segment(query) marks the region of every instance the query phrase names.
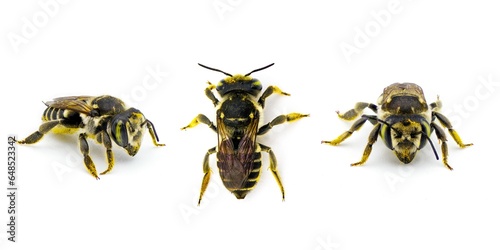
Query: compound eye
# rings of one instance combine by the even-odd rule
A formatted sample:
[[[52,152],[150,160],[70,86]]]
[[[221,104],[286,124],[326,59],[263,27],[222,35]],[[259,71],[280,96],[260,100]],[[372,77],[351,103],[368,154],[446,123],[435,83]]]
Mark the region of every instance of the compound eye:
[[[256,79],[252,79],[252,83],[251,81],[252,85],[251,88],[252,90],[256,90],[258,91],[262,90],[262,85],[260,81]]]
[[[113,122],[111,131],[112,135],[111,135],[115,142],[121,147],[126,147],[128,144],[128,133],[126,124],[127,123],[122,120],[118,120]]]
[[[256,96],[262,90],[262,86],[260,81],[254,78],[250,82],[251,85],[249,91],[250,89],[250,93]]]
[[[222,91],[224,87],[225,86],[221,83],[220,83],[216,86],[216,90],[218,91]]]

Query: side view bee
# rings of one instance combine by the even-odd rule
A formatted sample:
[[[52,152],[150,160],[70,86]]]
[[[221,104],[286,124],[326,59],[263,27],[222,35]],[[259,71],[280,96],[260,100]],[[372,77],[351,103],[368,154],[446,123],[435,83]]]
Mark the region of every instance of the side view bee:
[[[361,161],[351,164],[351,166],[356,166],[364,164],[367,160],[372,150],[372,146],[380,135],[387,147],[393,151],[401,162],[408,164],[413,160],[417,152],[425,146],[428,140],[437,159],[439,158],[430,138],[431,134],[435,131],[438,139],[441,143],[441,148],[444,164],[448,169],[453,170],[448,163],[448,152],[447,139],[443,129],[436,124],[435,120],[437,119],[443,127],[447,128],[449,133],[458,145],[463,148],[473,145],[472,143],[468,144],[464,144],[458,134],[453,128],[450,122],[440,111],[442,104],[438,97],[437,101],[428,105],[425,99],[422,88],[416,84],[412,83],[395,83],[385,88],[378,100],[377,105],[370,103],[360,102],[356,103],[354,108],[342,114],[337,111],[338,116],[342,119],[348,120],[352,120],[358,117],[363,111],[367,107],[378,115],[362,115],[361,118],[354,122],[350,129],[331,141],[322,141],[322,143],[333,145],[338,145],[346,139],[351,136],[353,132],[359,130],[368,119],[374,126],[368,138],[368,143],[365,148]]]
[[[125,149],[130,156],[134,156],[138,151],[141,145],[144,129],[147,127],[155,146],[164,146],[164,144],[160,144],[157,134],[152,122],[146,119],[140,111],[134,108],[127,108],[123,102],[119,99],[108,95],[94,97],[88,96],[73,96],[56,98],[50,101],[44,103],[47,107],[44,112],[42,118],[43,122],[38,131],[33,133],[23,140],[17,141],[20,144],[33,144],[41,140],[45,134],[51,132],[68,134],[82,131],[79,135],[79,142],[80,150],[83,155],[86,168],[91,175],[97,179],[99,179],[95,166],[89,155],[89,146],[87,140],[87,136],[95,139],[98,143],[102,143],[106,149],[108,168],[101,175],[108,173],[113,169],[114,163],[114,156],[112,150],[112,141],[121,147]]]
[[[209,163],[209,156],[217,152],[217,164],[222,181],[226,188],[239,199],[243,199],[249,191],[253,189],[259,179],[261,166],[261,151],[268,152],[270,159],[270,169],[281,190],[283,201],[284,199],[284,189],[278,173],[276,158],[271,148],[257,142],[256,137],[266,133],[274,126],[287,122],[295,121],[309,115],[297,113],[292,113],[285,115],[280,115],[267,124],[259,126],[263,119],[263,110],[266,98],[275,93],[288,96],[289,94],[282,91],[277,86],[269,86],[257,100],[257,96],[262,90],[261,82],[249,76],[253,73],[263,70],[275,64],[256,69],[245,75],[238,74],[234,76],[223,71],[199,64],[201,67],[222,73],[229,76],[219,82],[216,86],[208,82],[209,86],[205,90],[205,94],[212,102],[216,108],[216,126],[205,115],[200,114],[181,130],[194,127],[201,123],[208,125],[218,136],[218,142],[217,147],[210,148],[203,159],[203,170],[204,174],[198,204],[200,203],[209,182],[211,174]],[[212,89],[216,90],[222,98],[220,102],[213,94]]]

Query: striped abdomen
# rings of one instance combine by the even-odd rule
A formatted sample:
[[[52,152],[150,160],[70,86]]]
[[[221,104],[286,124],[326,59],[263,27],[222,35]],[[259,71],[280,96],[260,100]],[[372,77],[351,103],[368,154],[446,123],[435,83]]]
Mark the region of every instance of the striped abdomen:
[[[255,152],[251,155],[249,161],[245,163],[240,163],[235,157],[231,157],[225,156],[220,153],[217,154],[217,163],[222,180],[226,188],[234,194],[238,199],[244,199],[248,192],[254,188],[259,179],[261,170],[261,155],[260,148],[257,148]]]
[[[64,119],[64,114],[65,110],[51,107],[47,107],[44,112],[42,118],[43,121],[50,121]]]
[[[49,121],[57,121],[57,120],[61,121],[60,125],[66,128],[78,128],[82,122],[82,119],[79,113],[71,110],[65,109],[61,109],[48,106],[45,110],[42,116],[42,121],[46,122]]]

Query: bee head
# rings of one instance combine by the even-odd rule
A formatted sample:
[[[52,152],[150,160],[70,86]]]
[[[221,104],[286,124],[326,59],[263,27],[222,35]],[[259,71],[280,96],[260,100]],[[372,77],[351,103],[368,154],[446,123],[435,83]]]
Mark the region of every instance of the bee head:
[[[138,110],[134,108],[131,108],[123,112],[114,116],[109,124],[108,131],[113,141],[119,146],[125,149],[130,156],[134,156],[138,151],[140,147],[142,141],[143,133],[143,129],[147,122],[143,114]]]
[[[389,116],[385,121],[379,120],[382,124],[380,134],[387,147],[394,151],[394,152],[400,161],[406,164],[410,163],[416,155],[417,151],[424,147],[429,140],[436,157],[437,159],[438,157],[437,153],[429,137],[432,131],[429,124],[424,117],[418,115],[402,116],[397,116]]]
[[[209,67],[199,64],[201,66],[208,69],[215,71],[220,72],[228,76],[217,84],[216,89],[221,96],[223,96],[229,92],[238,91],[248,93],[254,96],[258,95],[262,89],[262,86],[260,81],[249,76],[253,73],[270,67],[275,64],[273,63],[261,68],[256,69],[247,74],[243,75],[239,74],[235,75],[234,76],[223,71]]]
[[[239,91],[249,93],[254,96],[257,96],[260,92],[262,88],[260,81],[256,79],[249,76],[243,75],[238,74],[233,76],[228,77],[220,81],[216,87],[216,89],[221,96],[223,96],[228,93],[234,91]]]

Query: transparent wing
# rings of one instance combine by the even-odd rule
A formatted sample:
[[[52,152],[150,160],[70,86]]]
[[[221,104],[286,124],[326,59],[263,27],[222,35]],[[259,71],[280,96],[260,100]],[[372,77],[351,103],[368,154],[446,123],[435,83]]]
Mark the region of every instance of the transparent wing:
[[[61,109],[65,109],[89,115],[92,109],[93,109],[90,104],[91,100],[95,97],[87,96],[70,96],[66,97],[62,97],[56,98],[51,101],[45,102],[46,105],[50,107]]]
[[[220,116],[217,116],[217,127],[219,140],[217,157],[218,159],[218,167],[220,168],[221,178],[224,180],[226,187],[235,189],[243,187],[252,169],[253,163],[253,157],[256,145],[256,138],[259,121],[257,117],[253,119],[245,131],[244,135],[239,141],[237,147],[233,144],[238,140],[233,140],[224,125]]]

